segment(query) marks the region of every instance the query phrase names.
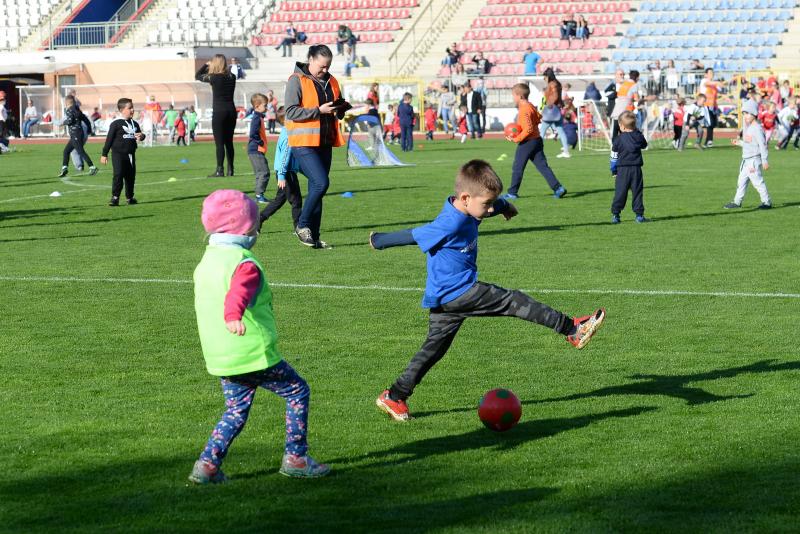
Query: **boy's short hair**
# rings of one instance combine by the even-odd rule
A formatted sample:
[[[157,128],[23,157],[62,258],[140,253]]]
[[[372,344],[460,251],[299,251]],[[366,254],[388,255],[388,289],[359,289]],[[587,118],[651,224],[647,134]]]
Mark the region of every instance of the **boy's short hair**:
[[[390,109],[394,109],[394,108],[393,104],[388,104],[387,108]]]
[[[267,102],[267,98],[264,94],[258,93],[254,93],[256,94],[253,94],[250,101],[253,108],[261,104],[266,104]]]
[[[373,99],[371,98],[367,98],[365,102],[366,102],[366,105],[370,106],[374,106],[375,104]]]
[[[479,195],[487,192],[496,196],[502,192],[503,188],[502,182],[489,163],[483,160],[476,159],[468,162],[460,168],[456,178],[455,187],[456,194],[463,192],[469,193],[473,195]]]
[[[629,72],[629,76],[631,80],[636,81],[639,79],[640,75],[639,71],[634,69]]]
[[[677,105],[681,106],[684,105],[685,105],[686,102],[684,98],[680,98],[679,100],[678,98]]]
[[[71,105],[75,103],[75,97],[71,95],[67,95],[64,100],[66,105]]]
[[[403,94],[403,98],[404,100],[408,100],[412,99],[412,94],[408,92],[407,92]]]
[[[701,93],[697,95],[696,100],[700,100],[701,99],[705,100],[706,99],[706,95],[702,93]]]
[[[279,124],[283,125],[285,120],[285,110],[284,106],[279,106],[277,110],[276,111],[276,119]]]
[[[128,105],[132,105],[133,104],[132,99],[128,98],[120,98],[117,103],[117,107],[119,111],[121,111],[125,109]]]
[[[619,119],[619,123],[621,127],[632,130],[636,128],[636,118],[634,114],[629,111],[625,111],[620,115]]]
[[[530,93],[530,89],[528,85],[524,83],[516,83],[512,88],[512,93],[517,95],[521,98],[525,100],[529,98]]]

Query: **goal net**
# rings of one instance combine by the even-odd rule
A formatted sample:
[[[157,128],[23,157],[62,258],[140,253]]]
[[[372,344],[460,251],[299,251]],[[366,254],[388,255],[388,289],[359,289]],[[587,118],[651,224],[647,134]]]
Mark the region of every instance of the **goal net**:
[[[383,128],[379,119],[372,115],[363,114],[356,117],[349,123],[350,132],[347,145],[347,164],[351,167],[405,166],[386,146],[383,139]]]
[[[580,117],[579,124],[579,146],[581,150],[600,151],[610,151],[612,140],[613,120],[608,117],[606,103],[587,100],[581,106],[579,110]],[[673,148],[673,124],[672,101],[657,100],[646,104],[637,111],[637,123],[648,142],[648,149],[658,149]]]

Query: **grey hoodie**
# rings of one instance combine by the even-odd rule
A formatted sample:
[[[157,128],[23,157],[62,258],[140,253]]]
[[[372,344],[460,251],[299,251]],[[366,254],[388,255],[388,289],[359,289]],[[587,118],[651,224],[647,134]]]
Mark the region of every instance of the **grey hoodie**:
[[[333,89],[329,81],[331,77],[329,73],[320,79],[312,77],[308,70],[308,64],[297,62],[294,71],[298,76],[291,76],[288,81],[285,92],[285,111],[287,120],[298,121],[313,119],[320,119],[320,137],[322,146],[332,146],[336,137],[336,117],[332,114],[320,114],[319,108],[302,108],[302,91],[299,75],[310,79],[314,82],[320,105],[334,101]],[[341,112],[339,119],[343,118],[344,112]]]
[[[756,119],[749,126],[745,127],[742,133],[742,159],[749,159],[760,156],[762,164],[768,162],[768,149],[764,132]]]

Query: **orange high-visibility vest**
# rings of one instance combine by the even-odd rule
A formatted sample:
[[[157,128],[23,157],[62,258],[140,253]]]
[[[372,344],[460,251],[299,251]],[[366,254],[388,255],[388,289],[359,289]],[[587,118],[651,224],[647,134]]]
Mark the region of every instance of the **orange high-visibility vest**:
[[[284,125],[287,127],[288,143],[290,147],[317,147],[321,145],[321,118],[298,121],[286,120]],[[295,72],[292,76],[298,76],[301,83],[302,99],[301,104],[303,108],[318,108],[320,104],[315,82],[309,77]],[[335,138],[333,146],[337,147],[344,145],[344,140],[339,129],[338,119],[334,115],[333,126],[335,130]],[[334,101],[341,97],[340,86],[334,76],[329,76],[329,82],[332,88]]]
[[[263,143],[262,145],[257,147],[258,153],[266,154],[267,150],[268,140],[266,135],[265,122],[264,117],[262,117],[260,124],[259,132],[259,136]]]
[[[638,82],[631,80],[625,80],[620,86],[617,90],[617,98],[627,98],[627,104],[626,109],[629,111],[633,111],[635,108],[632,98],[633,95],[628,95],[629,90]]]

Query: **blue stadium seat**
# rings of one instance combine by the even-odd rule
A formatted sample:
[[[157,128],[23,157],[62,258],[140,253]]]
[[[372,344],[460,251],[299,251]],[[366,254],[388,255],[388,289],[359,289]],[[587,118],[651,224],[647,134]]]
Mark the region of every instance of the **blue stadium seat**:
[[[651,27],[647,26],[644,26],[640,28],[640,32],[639,35],[644,36],[650,35],[652,30],[651,31]]]
[[[618,50],[612,53],[612,59],[614,62],[618,62],[622,61],[625,55],[622,51]]]
[[[732,58],[735,60],[740,60],[744,58],[745,57],[745,53],[743,49],[739,48],[735,48],[733,51]]]
[[[646,1],[641,3],[640,8],[640,12],[649,11],[653,10],[652,9],[653,4],[648,1]]]
[[[753,46],[753,36],[746,34],[737,36],[736,46],[743,47],[748,47]]]
[[[757,59],[758,57],[758,50],[755,48],[750,48],[745,52],[744,57],[748,59]]]
[[[719,54],[719,57],[724,60],[728,60],[732,58],[733,56],[733,51],[729,48],[722,48],[722,49]]]
[[[712,15],[711,13],[706,11],[702,11],[702,12],[696,14],[696,18],[698,22],[708,22],[712,20]]]
[[[743,3],[743,9],[755,9],[756,5],[756,4],[755,0],[744,0]]]
[[[786,11],[782,10],[778,13],[777,20],[785,21],[789,20],[793,17],[792,16],[790,11]]]
[[[761,59],[771,59],[773,55],[773,52],[771,48],[766,47],[764,48],[760,48],[759,50],[758,57]]]
[[[752,11],[751,14],[750,20],[753,21],[762,21],[767,20],[766,14],[770,12],[768,11]]]
[[[768,35],[770,36],[766,36],[765,42],[767,46],[774,47],[779,45],[780,41],[778,37],[774,35]]]
[[[612,74],[614,73],[616,69],[616,65],[614,63],[610,62],[606,62],[603,69],[605,74]]]

